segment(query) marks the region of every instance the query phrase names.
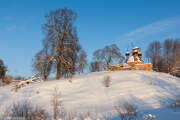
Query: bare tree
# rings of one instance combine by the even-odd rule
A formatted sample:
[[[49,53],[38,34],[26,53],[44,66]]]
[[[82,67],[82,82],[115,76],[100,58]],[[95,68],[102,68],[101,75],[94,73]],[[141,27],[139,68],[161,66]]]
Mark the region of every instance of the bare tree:
[[[161,59],[161,47],[162,49],[161,44],[159,41],[155,41],[151,43],[150,43],[146,52],[146,57],[147,55],[148,59],[149,57],[153,65],[153,70],[158,71],[160,71],[159,68],[158,64],[159,65],[160,65]]]
[[[180,62],[179,64],[180,58],[180,44],[179,40],[166,39],[162,44],[158,41],[155,41],[149,44],[149,46],[146,52],[146,56],[150,58],[153,65],[153,70],[163,72],[171,74],[178,76],[179,76],[180,68]]]
[[[61,92],[58,92],[60,91],[56,88],[54,88],[54,90],[52,94],[51,102],[53,109],[53,117],[55,120],[59,117],[61,117],[65,116],[65,110],[62,103],[62,99]]]
[[[0,59],[0,80],[2,80],[2,82],[6,82],[4,81],[5,79],[5,77],[7,69],[5,65],[4,64],[3,60]]]
[[[103,68],[109,67],[110,64],[115,63],[119,63],[123,61],[124,59],[124,58],[121,54],[119,49],[115,44],[111,44],[113,45],[106,46],[102,49],[96,50],[93,54],[95,62],[96,61],[103,63]]]
[[[9,107],[7,109],[4,116],[6,116],[4,119],[8,119],[7,118],[8,115],[10,117],[8,118],[12,120],[14,119],[18,119],[19,116],[19,120],[21,116],[21,119],[30,120],[46,120],[50,118],[49,113],[44,109],[38,106],[36,106],[32,103],[29,101],[20,101],[18,102],[13,104]]]
[[[53,61],[51,60],[51,56],[48,55],[48,53],[47,48],[45,48],[39,52],[35,55],[35,57],[33,65],[33,71],[43,77],[44,80],[46,80],[49,75],[51,71]]]
[[[163,49],[164,54],[163,52],[164,58],[164,60],[165,64],[163,65],[167,66],[165,68],[167,69],[164,69],[165,72],[170,73],[171,69],[172,61],[173,57],[172,59],[173,55],[173,40],[165,40],[163,46],[164,44]]]
[[[172,49],[169,49],[169,52],[166,51],[166,53],[169,53],[168,55],[169,57],[166,56],[166,62],[166,63],[170,63],[167,65],[168,67],[167,69],[168,73],[178,76],[180,76],[180,41],[178,40],[167,40],[164,42],[171,41],[170,44],[171,42],[171,46],[170,48]],[[167,58],[168,58],[170,59],[167,60]]]
[[[162,72],[165,72],[171,74],[174,72],[174,68],[177,68],[178,66],[178,61],[180,61],[179,57],[180,55],[180,44],[179,40],[176,40],[168,39],[164,41],[163,44],[163,57],[162,55],[163,61],[162,59],[163,63],[163,67],[164,66],[162,70]]]
[[[100,62],[94,61],[96,62],[91,62],[90,64],[90,68],[89,68],[91,72],[101,71],[103,68],[102,66],[104,65]]]
[[[81,50],[79,56],[77,60],[78,60],[77,63],[77,71],[79,74],[84,72],[85,67],[86,69],[87,63],[87,58],[86,60],[87,57],[86,52],[83,50]]]
[[[180,77],[180,55],[176,56],[173,62],[173,65],[172,65],[170,74],[172,74],[178,77]]]
[[[48,37],[48,39],[46,39],[46,43],[47,43],[49,47],[53,52],[51,55],[51,59],[55,61],[56,63],[56,70],[57,74],[56,75],[56,79],[60,79],[62,77],[72,76],[75,72],[75,68],[76,64],[77,54],[81,48],[80,47],[78,43],[78,39],[77,37],[76,30],[73,24],[75,19],[76,19],[77,14],[70,9],[66,8],[61,8],[63,9],[58,9],[47,14],[46,17],[47,21],[43,28]]]

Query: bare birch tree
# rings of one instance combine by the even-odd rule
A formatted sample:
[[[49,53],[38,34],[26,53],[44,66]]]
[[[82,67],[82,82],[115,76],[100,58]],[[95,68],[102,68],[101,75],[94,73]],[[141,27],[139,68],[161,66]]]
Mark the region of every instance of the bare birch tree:
[[[52,66],[52,61],[50,60],[50,56],[48,56],[47,51],[48,50],[44,49],[40,51],[35,55],[34,63],[33,64],[33,72],[37,73],[38,74],[43,77],[44,80],[48,79],[47,78],[50,74]]]
[[[165,40],[164,45],[164,51],[165,65],[166,67],[165,72],[172,74],[175,74],[173,73],[177,74],[178,71],[180,73],[179,69],[180,65],[179,67],[180,63],[179,65],[180,57],[180,41],[178,40],[172,40],[168,39],[170,40]]]
[[[172,59],[173,55],[173,52],[172,54],[173,48],[173,41],[171,40],[165,40],[163,46],[164,44],[163,49],[164,60],[165,64],[164,64],[166,67],[166,69],[164,69],[165,72],[170,73],[171,69],[172,61],[173,57]]]
[[[103,66],[102,68],[103,64],[100,62],[95,61],[90,63],[90,67],[89,68],[91,72],[95,72],[103,70]]]
[[[153,42],[149,44],[148,49],[146,51],[146,55],[149,59],[150,58],[151,61],[153,65],[153,70],[158,71],[159,71],[159,69],[158,65],[160,64],[161,58],[161,47],[162,49],[161,44],[159,41],[153,41]]]
[[[78,60],[77,63],[77,71],[79,74],[84,72],[85,67],[86,69],[87,63],[87,58],[86,60],[87,57],[86,52],[83,50],[81,50],[79,54],[79,56],[77,60]]]
[[[178,55],[175,57],[174,64],[172,66],[170,74],[174,75],[178,77],[180,77],[180,55]]]
[[[168,73],[173,75],[180,76],[180,45],[180,41],[178,40],[167,39],[162,43],[158,42],[160,41],[155,41],[149,44],[148,48],[146,52],[146,56],[150,58],[153,65],[153,69],[156,71]]]
[[[113,45],[106,46],[102,49],[97,50],[93,53],[94,59],[94,60],[98,62],[103,63],[103,68],[108,67],[110,66],[108,65],[115,63],[119,63],[123,62],[124,58],[121,54],[119,49],[115,44],[111,44]]]

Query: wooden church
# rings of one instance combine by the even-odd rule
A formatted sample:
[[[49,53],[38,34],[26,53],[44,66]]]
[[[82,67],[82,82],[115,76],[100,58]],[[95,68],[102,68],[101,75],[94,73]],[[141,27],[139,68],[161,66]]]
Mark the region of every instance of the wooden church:
[[[123,70],[144,70],[151,71],[152,69],[152,65],[150,64],[144,64],[143,61],[142,57],[142,53],[139,47],[135,47],[131,50],[131,54],[128,50],[125,54],[126,58],[126,62],[125,63],[121,63],[117,65],[112,65],[108,68],[106,70],[116,71]]]

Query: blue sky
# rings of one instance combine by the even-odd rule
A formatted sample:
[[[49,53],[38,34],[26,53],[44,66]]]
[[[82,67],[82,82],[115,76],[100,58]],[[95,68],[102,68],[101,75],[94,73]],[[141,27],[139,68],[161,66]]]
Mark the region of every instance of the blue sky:
[[[95,50],[103,47],[106,45],[114,43],[118,45],[122,53],[124,53],[128,47],[129,50],[133,46],[140,46],[144,52],[147,47],[148,43],[152,41],[157,40],[163,41],[164,39],[171,38],[180,38],[180,7],[179,9],[180,1],[178,0],[125,0],[64,0],[0,0],[0,58],[3,59],[8,68],[8,74],[19,75],[32,76],[32,61],[33,57],[42,47],[41,43],[44,36],[42,32],[42,26],[46,21],[44,15],[50,11],[59,8],[67,7],[72,9],[77,12],[78,16],[75,25],[77,29],[79,40],[88,55],[88,60],[91,60],[92,54]]]

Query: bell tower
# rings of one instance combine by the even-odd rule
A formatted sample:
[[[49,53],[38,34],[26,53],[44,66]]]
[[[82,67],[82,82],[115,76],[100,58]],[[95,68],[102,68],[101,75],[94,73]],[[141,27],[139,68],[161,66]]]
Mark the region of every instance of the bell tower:
[[[125,56],[126,54],[126,64],[128,60],[129,59],[129,55],[130,55],[129,51],[127,49]]]

